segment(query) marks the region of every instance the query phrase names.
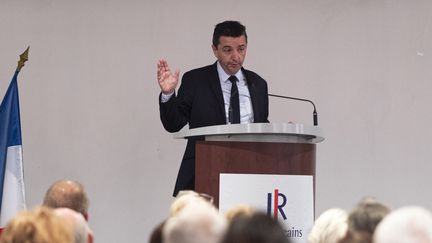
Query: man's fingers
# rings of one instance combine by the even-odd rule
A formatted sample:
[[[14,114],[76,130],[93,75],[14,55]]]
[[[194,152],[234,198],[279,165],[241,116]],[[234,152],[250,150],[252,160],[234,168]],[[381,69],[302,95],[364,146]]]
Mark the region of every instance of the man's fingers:
[[[180,70],[177,68],[174,75],[177,81],[179,78]]]
[[[158,81],[161,85],[163,83],[167,84],[169,83],[173,83],[177,84],[178,80],[179,80],[180,70],[177,68],[174,73],[171,73],[170,69],[166,60],[162,59],[160,59],[157,64],[157,77]]]

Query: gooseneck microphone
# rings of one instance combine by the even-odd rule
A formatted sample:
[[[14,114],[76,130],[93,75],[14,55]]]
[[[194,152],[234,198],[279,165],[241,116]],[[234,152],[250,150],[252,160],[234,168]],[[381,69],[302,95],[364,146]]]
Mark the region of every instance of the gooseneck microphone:
[[[285,96],[273,94],[271,94],[269,92],[268,96],[280,98],[295,100],[307,102],[311,103],[313,106],[313,124],[314,126],[318,126],[318,117],[315,105],[311,100],[300,98]]]

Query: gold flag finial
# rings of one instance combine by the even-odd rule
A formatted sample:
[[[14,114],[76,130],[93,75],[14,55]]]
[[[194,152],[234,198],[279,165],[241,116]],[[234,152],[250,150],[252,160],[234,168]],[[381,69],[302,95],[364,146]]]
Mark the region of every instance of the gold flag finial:
[[[23,67],[25,63],[28,59],[29,48],[31,47],[28,47],[20,56],[20,60],[18,61],[18,65],[16,71],[19,72],[20,72],[21,68]]]

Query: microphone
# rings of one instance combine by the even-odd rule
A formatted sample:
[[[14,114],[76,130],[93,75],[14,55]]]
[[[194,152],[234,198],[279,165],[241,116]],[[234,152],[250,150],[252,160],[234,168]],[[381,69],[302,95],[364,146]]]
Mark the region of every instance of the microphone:
[[[318,117],[315,105],[311,100],[300,98],[285,96],[278,95],[269,93],[268,96],[281,98],[295,100],[307,102],[311,103],[313,106],[313,124],[314,126],[318,126]]]

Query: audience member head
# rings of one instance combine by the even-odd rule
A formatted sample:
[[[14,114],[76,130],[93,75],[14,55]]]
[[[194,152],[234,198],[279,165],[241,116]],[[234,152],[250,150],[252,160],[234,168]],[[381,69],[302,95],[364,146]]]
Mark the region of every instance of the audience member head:
[[[346,234],[348,227],[347,219],[348,215],[346,211],[342,209],[338,208],[333,208],[328,210],[323,213],[317,218],[311,231],[308,237],[308,243],[332,243],[337,242],[343,238]]]
[[[93,232],[91,230],[88,224],[83,215],[71,209],[67,208],[58,208],[54,210],[54,211],[56,215],[62,218],[73,228],[74,238],[74,243],[92,243],[94,238]]]
[[[168,218],[162,230],[163,243],[200,243],[204,242],[209,243],[219,243],[226,229],[226,219],[220,215],[214,206],[204,199],[197,200],[193,199],[187,203],[178,211],[172,216]]]
[[[43,201],[43,205],[48,207],[55,208],[69,208],[78,212],[82,214],[87,221],[88,219],[88,198],[85,191],[83,186],[79,182],[70,180],[61,180],[56,182],[48,189],[46,193]]]
[[[213,198],[210,196],[206,194],[198,193],[194,191],[190,190],[183,190],[178,193],[174,201],[171,205],[169,211],[170,216],[174,216],[178,213],[186,206],[194,202],[199,202],[204,201],[209,203],[213,203]]]
[[[243,216],[235,217],[230,224],[222,243],[288,243],[289,241],[282,227],[278,221],[270,217],[265,214],[260,212],[256,212],[250,216]]]
[[[365,198],[359,202],[357,206],[351,211],[349,215],[348,220],[349,229],[359,232],[366,232],[372,235],[376,227],[383,218],[391,211],[389,207],[380,202],[373,198]]]
[[[45,207],[39,207],[29,211],[23,211],[10,221],[3,232],[0,238],[0,243],[73,243],[73,235],[72,228],[61,218],[56,215],[53,210]]]
[[[149,239],[149,243],[163,243],[163,236],[162,234],[165,223],[165,221],[164,221],[160,223],[159,223],[153,230],[150,235]]]
[[[255,210],[253,207],[246,205],[240,205],[233,207],[226,211],[225,213],[225,217],[230,223],[234,218],[239,217],[244,217],[242,216],[248,217],[252,216],[255,212]]]
[[[348,230],[346,236],[339,243],[368,243],[372,242],[372,237],[376,227],[379,223],[391,210],[387,206],[373,198],[366,198],[361,201],[358,204],[350,213],[348,217]]]
[[[372,243],[372,235],[366,232],[358,232],[348,231],[347,234],[337,243]]]
[[[375,243],[380,243],[426,243],[432,242],[432,214],[427,210],[421,207],[413,206],[408,207],[404,207],[394,211],[385,217],[378,226],[373,237]]]

